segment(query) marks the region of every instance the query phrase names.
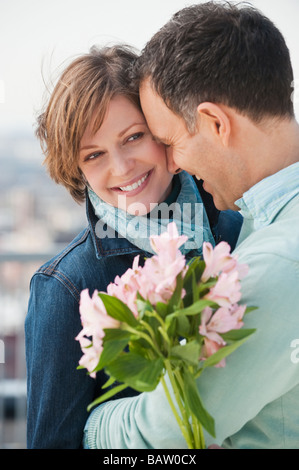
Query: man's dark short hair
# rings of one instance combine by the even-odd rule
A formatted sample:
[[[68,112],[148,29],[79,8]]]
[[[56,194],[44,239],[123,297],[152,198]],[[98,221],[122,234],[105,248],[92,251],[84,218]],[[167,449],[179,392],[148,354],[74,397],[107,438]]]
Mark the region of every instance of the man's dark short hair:
[[[159,94],[170,109],[184,119],[189,129],[194,125],[197,106],[202,102],[208,101],[229,106],[257,122],[268,116],[293,118],[294,112],[292,98],[293,74],[289,52],[282,34],[272,22],[260,12],[248,4],[235,5],[228,2],[216,2],[212,1],[184,8],[175,14],[168,23],[157,32],[144,48],[136,64],[135,73],[140,83],[145,79],[149,79],[154,90]]]

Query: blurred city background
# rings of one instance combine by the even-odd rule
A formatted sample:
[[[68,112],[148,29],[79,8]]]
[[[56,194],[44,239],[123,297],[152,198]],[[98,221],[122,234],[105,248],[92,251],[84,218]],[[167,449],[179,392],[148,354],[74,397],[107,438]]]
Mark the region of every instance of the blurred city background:
[[[0,447],[25,447],[26,413],[26,375],[24,345],[24,320],[27,307],[30,279],[35,270],[44,262],[60,251],[85,224],[84,208],[74,203],[62,188],[58,188],[50,180],[41,164],[42,159],[38,144],[31,134],[7,135],[0,140],[0,281],[0,331],[3,348],[0,358]]]
[[[87,0],[83,2],[76,0],[0,0],[0,448],[26,448],[26,375],[24,337],[24,321],[27,309],[30,278],[38,267],[61,250],[86,225],[85,208],[75,203],[63,188],[57,186],[49,178],[42,164],[43,159],[39,145],[34,135],[34,124],[36,116],[43,102],[45,88],[51,81],[62,63],[78,54],[85,53],[94,44],[102,45],[113,42],[126,42],[141,49],[145,43],[170,17],[174,12],[187,5],[200,2],[187,2],[183,0],[150,1],[140,0]],[[292,56],[295,78],[295,84],[299,85],[298,21],[299,15],[299,0],[256,0],[251,2],[271,18],[285,35]],[[294,95],[296,110],[298,116],[299,94],[298,89]]]

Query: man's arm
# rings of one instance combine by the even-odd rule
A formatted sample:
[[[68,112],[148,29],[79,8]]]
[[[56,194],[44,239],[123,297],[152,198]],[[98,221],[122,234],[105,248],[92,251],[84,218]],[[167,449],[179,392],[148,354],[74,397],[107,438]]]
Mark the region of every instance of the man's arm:
[[[296,263],[271,254],[250,255],[250,271],[247,277],[242,281],[243,303],[258,306],[257,310],[246,315],[245,327],[258,329],[237,351],[227,358],[226,368],[207,368],[198,381],[198,387],[204,404],[216,423],[216,439],[206,433],[206,445],[222,444],[225,439],[239,431],[248,422],[256,417],[264,407],[286,393],[299,384],[299,365],[292,362],[290,343],[298,333],[298,291],[294,286],[298,286],[299,278],[298,267]],[[154,392],[141,394],[140,397],[110,402],[101,406],[94,412],[94,417],[91,421],[89,436],[89,442],[99,448],[181,448],[186,446],[166,399],[163,389],[159,386]],[[246,257],[239,262],[248,262]]]

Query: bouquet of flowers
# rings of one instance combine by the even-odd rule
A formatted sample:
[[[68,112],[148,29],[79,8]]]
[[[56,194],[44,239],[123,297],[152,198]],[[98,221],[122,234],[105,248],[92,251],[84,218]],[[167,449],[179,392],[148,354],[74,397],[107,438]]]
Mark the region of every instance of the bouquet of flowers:
[[[205,447],[203,428],[215,437],[214,419],[205,408],[195,383],[207,367],[225,367],[225,358],[243,343],[254,330],[242,328],[244,314],[253,309],[237,303],[241,300],[240,280],[247,274],[247,266],[238,264],[237,258],[230,254],[230,246],[225,242],[219,243],[214,249],[210,243],[203,244],[203,258],[194,258],[187,264],[179,248],[188,238],[184,236],[179,236],[176,225],[172,221],[167,228],[167,232],[151,237],[151,244],[156,254],[146,260],[143,266],[139,266],[139,256],[135,257],[132,267],[107,287],[107,293],[95,291],[91,298],[87,289],[81,292],[80,313],[83,328],[77,337],[83,353],[78,368],[86,368],[93,378],[98,370],[104,369],[109,378],[103,388],[108,390],[92,403],[88,408],[107,400],[128,386],[142,393],[152,391],[161,382],[172,410],[189,448],[196,449]]]

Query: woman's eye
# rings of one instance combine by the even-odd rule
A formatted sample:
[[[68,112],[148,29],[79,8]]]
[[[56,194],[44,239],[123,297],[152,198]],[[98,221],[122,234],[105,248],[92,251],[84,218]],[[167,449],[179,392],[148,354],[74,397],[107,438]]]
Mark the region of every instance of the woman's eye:
[[[94,160],[103,155],[103,152],[95,152],[87,156],[86,157],[84,160],[85,161],[89,161]]]
[[[142,132],[138,132],[140,133],[137,133],[131,136],[126,140],[129,142],[131,142],[139,139],[145,134]]]

